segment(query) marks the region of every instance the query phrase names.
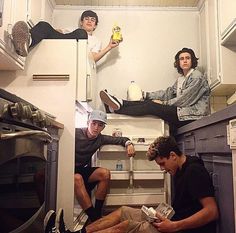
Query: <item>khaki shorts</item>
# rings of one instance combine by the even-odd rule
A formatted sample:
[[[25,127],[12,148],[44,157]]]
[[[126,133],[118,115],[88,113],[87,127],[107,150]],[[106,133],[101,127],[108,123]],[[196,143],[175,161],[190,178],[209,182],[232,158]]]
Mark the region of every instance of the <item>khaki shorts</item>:
[[[122,207],[121,208],[121,221],[128,220],[129,220],[129,224],[128,228],[127,233],[159,233],[159,231],[151,224],[146,220],[142,214],[142,211],[139,209],[132,208],[130,207],[124,206]]]

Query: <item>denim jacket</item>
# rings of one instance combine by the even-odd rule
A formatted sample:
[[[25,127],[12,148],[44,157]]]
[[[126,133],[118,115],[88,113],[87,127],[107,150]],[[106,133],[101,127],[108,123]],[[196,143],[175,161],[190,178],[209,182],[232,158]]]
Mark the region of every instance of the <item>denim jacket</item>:
[[[196,120],[201,118],[210,114],[210,106],[209,102],[210,98],[210,89],[207,80],[201,73],[201,72],[195,69],[191,72],[189,76],[187,76],[183,83],[180,92],[180,94],[177,98],[177,85],[178,81],[177,79],[173,86],[169,87],[165,90],[161,90],[153,92],[148,92],[146,96],[150,99],[158,99],[162,101],[168,105],[173,105],[177,107],[177,114],[180,121],[189,120]]]

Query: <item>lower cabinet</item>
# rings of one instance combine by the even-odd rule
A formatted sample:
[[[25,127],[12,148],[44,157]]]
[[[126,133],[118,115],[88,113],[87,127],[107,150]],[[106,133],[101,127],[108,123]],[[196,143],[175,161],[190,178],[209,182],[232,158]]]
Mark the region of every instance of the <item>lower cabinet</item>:
[[[189,126],[190,130],[186,129],[184,130],[179,130],[179,134],[176,135],[176,140],[180,148],[184,154],[189,155],[195,155],[201,157],[203,160],[206,168],[210,174],[212,178],[213,183],[215,190],[215,194],[220,213],[220,217],[218,221],[217,228],[217,233],[234,233],[235,226],[234,217],[234,200],[233,183],[232,160],[232,152],[229,145],[227,143],[227,130],[228,120],[223,120],[225,121],[220,121],[214,124],[207,125],[203,127],[197,127],[193,128],[190,124]]]
[[[234,211],[233,180],[232,163],[232,159],[231,155],[221,156],[209,155],[205,155],[203,154],[199,156],[203,159],[205,166],[211,175],[213,183],[215,190],[215,194],[217,202],[220,212],[220,217],[219,222],[217,226],[217,233],[234,233],[235,226],[234,219]]]

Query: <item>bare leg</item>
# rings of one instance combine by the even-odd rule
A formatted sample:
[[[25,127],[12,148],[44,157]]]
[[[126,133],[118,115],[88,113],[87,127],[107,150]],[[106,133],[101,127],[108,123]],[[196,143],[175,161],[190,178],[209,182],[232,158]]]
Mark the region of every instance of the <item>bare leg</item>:
[[[84,210],[92,206],[92,203],[89,195],[88,194],[86,189],[84,183],[82,176],[79,174],[75,174],[74,177],[75,184],[74,185],[74,189],[76,197],[79,203],[83,210]]]
[[[127,220],[125,221],[124,221],[114,226],[103,230],[97,231],[94,233],[125,233],[127,232],[128,224],[129,226],[129,221]]]
[[[95,232],[104,233],[119,233],[126,232],[126,230],[128,226],[129,221],[120,222],[121,214],[121,208],[118,209],[106,216],[98,220],[91,224],[86,227],[86,232],[89,233]]]
[[[103,200],[105,200],[107,194],[109,189],[110,175],[110,171],[107,169],[103,168],[99,168],[95,170],[89,178],[89,182],[92,182],[99,181],[95,195],[96,199]]]

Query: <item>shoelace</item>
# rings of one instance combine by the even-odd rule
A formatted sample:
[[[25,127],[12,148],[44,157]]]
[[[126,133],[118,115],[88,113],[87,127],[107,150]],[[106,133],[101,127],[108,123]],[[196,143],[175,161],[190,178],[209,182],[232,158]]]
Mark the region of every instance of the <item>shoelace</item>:
[[[52,226],[51,233],[57,233],[57,230],[55,226],[53,228]]]

